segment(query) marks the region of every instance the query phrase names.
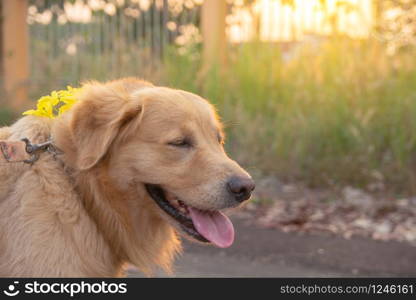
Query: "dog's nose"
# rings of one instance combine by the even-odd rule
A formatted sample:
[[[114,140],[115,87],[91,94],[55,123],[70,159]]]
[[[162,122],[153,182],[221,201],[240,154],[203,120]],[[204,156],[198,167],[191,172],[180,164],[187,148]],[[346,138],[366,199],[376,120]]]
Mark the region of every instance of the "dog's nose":
[[[254,189],[255,188],[255,184],[253,180],[251,178],[247,177],[231,177],[227,183],[227,187],[230,193],[234,196],[236,201],[241,202],[242,202],[249,199],[251,195],[251,193]]]

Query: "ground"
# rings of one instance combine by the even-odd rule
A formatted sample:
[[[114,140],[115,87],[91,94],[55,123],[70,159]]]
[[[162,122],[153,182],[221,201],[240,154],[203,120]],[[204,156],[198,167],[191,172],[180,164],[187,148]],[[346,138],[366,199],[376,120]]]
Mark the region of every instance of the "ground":
[[[329,277],[354,277],[359,276],[390,277],[401,277],[416,276],[416,252],[414,246],[406,242],[388,241],[379,241],[362,237],[353,237],[349,239],[336,235],[327,233],[306,233],[292,232],[286,233],[280,230],[263,228],[256,225],[249,219],[236,216],[232,218],[236,229],[236,239],[234,245],[226,250],[184,241],[184,253],[176,260],[174,277]],[[130,277],[141,276],[139,272],[131,270]],[[171,276],[159,271],[157,277],[163,277]]]

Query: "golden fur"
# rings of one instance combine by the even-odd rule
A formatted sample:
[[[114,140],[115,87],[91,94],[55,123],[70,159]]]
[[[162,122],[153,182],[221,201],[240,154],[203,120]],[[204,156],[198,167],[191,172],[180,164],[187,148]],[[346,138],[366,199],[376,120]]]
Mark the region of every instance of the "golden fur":
[[[174,257],[181,248],[175,227],[156,205],[146,192],[143,183],[163,184],[167,189],[185,201],[202,209],[218,209],[237,205],[227,203],[220,187],[230,174],[248,174],[225,154],[221,142],[221,126],[211,105],[200,97],[187,92],[154,86],[148,82],[129,78],[105,83],[86,83],[78,96],[79,100],[70,111],[55,119],[31,116],[23,117],[14,124],[0,129],[0,139],[19,140],[25,136],[35,143],[43,142],[52,137],[56,146],[64,152],[57,160],[47,153],[42,154],[40,159],[31,166],[26,164],[12,164],[0,165],[0,276],[21,277],[102,277],[122,275],[124,264],[131,263],[147,274],[159,266],[169,271]],[[183,134],[191,134],[198,142],[198,148],[191,153],[168,148],[165,143]]]

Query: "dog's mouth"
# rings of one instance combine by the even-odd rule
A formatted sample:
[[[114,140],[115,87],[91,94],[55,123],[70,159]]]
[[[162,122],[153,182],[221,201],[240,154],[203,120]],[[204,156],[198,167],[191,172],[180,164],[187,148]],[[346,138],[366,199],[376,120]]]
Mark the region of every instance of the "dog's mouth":
[[[207,243],[212,243],[219,247],[224,248],[231,246],[234,240],[234,228],[229,218],[219,211],[207,211],[198,209],[185,204],[184,202],[165,190],[160,185],[145,184],[146,190],[151,197],[162,210],[178,223],[181,229],[191,237],[199,241]]]

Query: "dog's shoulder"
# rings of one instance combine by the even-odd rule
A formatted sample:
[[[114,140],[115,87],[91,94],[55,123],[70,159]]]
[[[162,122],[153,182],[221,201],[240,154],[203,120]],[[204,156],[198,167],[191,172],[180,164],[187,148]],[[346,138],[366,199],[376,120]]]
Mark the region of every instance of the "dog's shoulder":
[[[88,274],[82,268],[82,262],[78,257],[79,243],[75,245],[72,239],[74,238],[73,232],[89,232],[90,222],[85,216],[80,199],[74,188],[74,184],[59,160],[54,158],[50,153],[42,153],[37,161],[32,164],[8,164],[0,167],[0,202],[0,257],[0,275],[7,274],[42,276],[46,274],[54,276]],[[40,143],[50,139],[50,130],[53,120],[41,117],[28,116],[20,119],[11,126],[0,129],[0,137],[4,130],[4,136],[8,136],[8,140],[17,140],[26,137],[33,143]],[[49,262],[39,264],[34,262]],[[84,239],[85,235],[79,237]]]

